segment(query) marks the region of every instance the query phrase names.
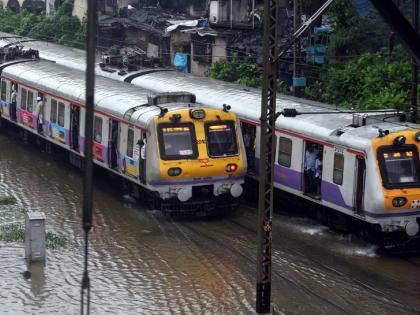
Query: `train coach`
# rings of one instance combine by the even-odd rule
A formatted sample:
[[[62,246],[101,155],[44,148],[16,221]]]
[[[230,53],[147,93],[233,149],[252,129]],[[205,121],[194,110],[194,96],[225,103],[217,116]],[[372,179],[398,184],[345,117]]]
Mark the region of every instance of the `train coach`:
[[[298,198],[331,210],[333,214],[342,214],[368,227],[381,237],[386,245],[419,243],[420,205],[420,182],[419,165],[420,125],[405,122],[405,116],[397,112],[392,113],[380,111],[362,114],[346,114],[329,105],[284,95],[277,95],[278,112],[286,108],[292,108],[302,112],[336,111],[336,114],[322,115],[302,115],[293,118],[279,117],[276,123],[276,150],[274,183],[275,187]],[[186,91],[195,94],[198,102],[210,107],[223,103],[229,104],[240,120],[244,138],[248,167],[251,173],[258,171],[259,147],[261,91],[208,78],[204,78],[178,72],[159,69],[151,69],[125,74],[97,67],[97,73],[103,76],[130,83],[141,88],[149,89],[157,93],[162,92]],[[64,65],[68,59],[74,61],[69,65],[83,63],[83,52],[57,45],[38,41],[26,41],[25,47],[39,49],[41,57]],[[308,177],[305,163],[312,150],[316,151],[316,156],[322,166],[319,171],[314,170],[315,180]]]
[[[134,184],[156,206],[167,212],[177,211],[200,212],[215,209],[228,209],[242,193],[242,186],[247,166],[241,134],[236,115],[225,108],[208,108],[195,103],[195,95],[183,92],[154,94],[147,90],[138,88],[121,82],[98,77],[96,81],[95,102],[93,158],[96,164]],[[40,61],[6,63],[0,66],[1,76],[0,111],[2,118],[39,137],[68,151],[73,159],[83,156],[84,146],[85,85],[84,73],[49,62]]]

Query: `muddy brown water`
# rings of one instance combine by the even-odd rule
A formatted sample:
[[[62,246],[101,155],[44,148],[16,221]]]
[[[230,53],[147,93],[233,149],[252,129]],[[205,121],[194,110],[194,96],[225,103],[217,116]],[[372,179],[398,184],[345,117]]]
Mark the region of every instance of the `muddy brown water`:
[[[89,267],[92,287],[91,314],[255,314],[256,236],[256,210],[249,206],[243,206],[233,215],[227,218],[190,220],[173,220],[163,217],[159,211],[148,209],[140,203],[130,204],[118,193],[103,183],[95,186],[94,228],[90,234],[90,250]],[[396,257],[380,253],[376,246],[353,237],[339,234],[309,219],[275,214],[274,219],[272,271],[272,300],[285,314],[420,314],[420,260],[418,256]],[[0,206],[0,225],[24,222],[24,209],[44,212],[47,217],[47,230],[65,237],[67,242],[64,248],[47,250],[47,262],[28,266],[33,275],[27,280],[21,273],[28,269],[25,262],[23,244],[0,242],[0,314],[78,314],[80,310],[80,284],[83,262],[83,233],[81,227],[81,173],[69,165],[33,148],[22,146],[15,140],[0,134],[0,195],[14,195],[19,202],[11,206]]]

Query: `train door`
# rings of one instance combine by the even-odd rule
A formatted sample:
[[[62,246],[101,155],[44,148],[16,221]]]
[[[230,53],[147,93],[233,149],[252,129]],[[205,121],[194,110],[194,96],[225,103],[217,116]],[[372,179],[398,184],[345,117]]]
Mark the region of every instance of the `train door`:
[[[251,174],[255,174],[256,172],[255,153],[256,145],[256,126],[254,125],[242,122],[241,125],[242,132],[245,149],[247,159],[248,171]]]
[[[79,151],[79,144],[80,124],[80,107],[77,106],[73,104],[70,104],[70,133],[71,135],[70,139],[71,143],[70,144],[72,149],[76,151]]]
[[[146,133],[142,131],[138,144],[140,152],[140,157],[139,162],[140,160],[139,166],[139,170],[140,180],[142,183],[146,183],[146,172],[147,164],[146,166],[147,160],[147,154],[146,150],[147,144]]]
[[[108,155],[109,167],[115,169],[119,168],[118,167],[118,150],[119,146],[118,144],[119,126],[119,122],[116,120],[110,119],[109,122],[109,130],[108,143],[109,141],[108,148],[109,148]]]
[[[358,156],[356,157],[355,178],[355,190],[353,204],[355,213],[362,215],[363,213],[363,203],[364,187],[365,183],[366,165],[365,159],[362,157]]]
[[[310,197],[318,200],[321,199],[322,168],[323,160],[323,145],[310,141],[304,141],[303,160],[302,188],[304,194]]]

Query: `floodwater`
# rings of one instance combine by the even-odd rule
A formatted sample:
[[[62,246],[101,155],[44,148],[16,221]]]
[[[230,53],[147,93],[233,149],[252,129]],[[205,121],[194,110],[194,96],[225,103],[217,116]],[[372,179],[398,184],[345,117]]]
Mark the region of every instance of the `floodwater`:
[[[139,204],[130,204],[120,195],[102,183],[95,186],[94,227],[90,235],[89,269],[91,280],[91,314],[255,314],[256,236],[256,210],[245,205],[229,218],[189,220],[173,220],[165,218],[158,211],[150,210]],[[420,257],[395,257],[381,254],[374,245],[336,233],[309,219],[275,214],[274,220],[272,272],[272,301],[278,309],[287,314],[420,314]],[[23,244],[0,242],[0,314],[80,314],[80,286],[83,262],[83,232],[81,228],[81,173],[69,165],[33,148],[20,146],[11,138],[0,135],[0,195],[12,194],[19,200],[15,206],[0,206],[0,225],[24,222],[24,210],[43,211],[47,218],[47,230],[65,237],[66,247],[47,251],[46,264],[25,265]],[[26,279],[21,273],[28,269],[32,271],[32,278]]]

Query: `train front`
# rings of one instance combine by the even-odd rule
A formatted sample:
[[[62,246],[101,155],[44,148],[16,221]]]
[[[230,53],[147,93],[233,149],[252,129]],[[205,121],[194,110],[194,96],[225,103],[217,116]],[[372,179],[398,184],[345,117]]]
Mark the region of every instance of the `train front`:
[[[420,220],[420,172],[419,159],[420,131],[415,129],[389,132],[380,130],[380,135],[373,140],[372,152],[375,158],[370,161],[373,169],[379,176],[366,176],[366,181],[365,204],[367,208],[365,213],[377,222],[381,226],[386,246],[401,245],[407,245],[411,242],[418,247],[420,238],[419,228]],[[375,183],[375,177],[379,180]]]
[[[156,156],[148,157],[148,163],[147,172],[148,184],[154,186],[154,190],[158,192],[161,202],[161,208],[166,211],[188,210],[210,210],[228,207],[235,203],[235,199],[241,196],[246,170],[246,157],[238,121],[235,114],[226,110],[193,107],[173,110],[155,117],[154,116],[151,139],[156,143]]]

